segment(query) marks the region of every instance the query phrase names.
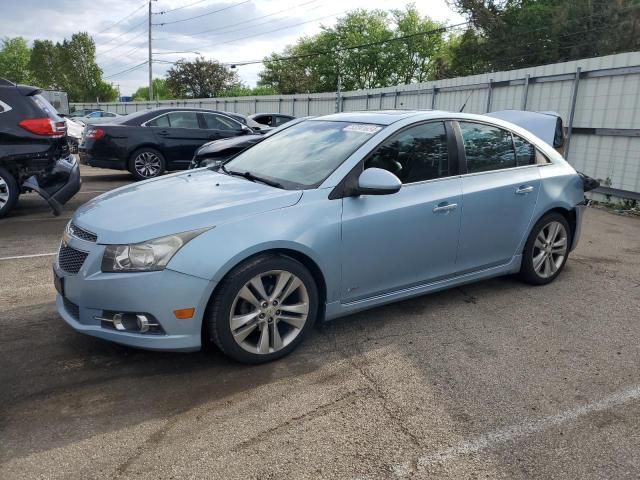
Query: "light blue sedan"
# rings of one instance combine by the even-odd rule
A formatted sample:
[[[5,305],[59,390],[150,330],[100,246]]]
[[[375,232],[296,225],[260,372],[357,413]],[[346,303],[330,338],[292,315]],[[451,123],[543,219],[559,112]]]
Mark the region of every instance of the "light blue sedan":
[[[205,340],[239,361],[257,363],[273,360],[293,351],[317,320],[328,320],[388,303],[491,277],[517,273],[527,283],[543,285],[557,278],[579,238],[584,206],[583,182],[574,169],[548,144],[514,124],[486,116],[435,111],[392,111],[337,114],[306,120],[241,153],[217,172],[207,169],[182,172],[113,190],[92,200],[78,210],[66,228],[54,266],[58,313],[77,331],[130,346],[158,350],[197,350]]]

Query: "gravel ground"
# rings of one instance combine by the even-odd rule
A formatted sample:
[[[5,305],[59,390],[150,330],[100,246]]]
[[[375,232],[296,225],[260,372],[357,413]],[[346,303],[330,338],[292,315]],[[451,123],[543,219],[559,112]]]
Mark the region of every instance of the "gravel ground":
[[[43,202],[33,195],[24,195],[15,214],[0,223],[0,479],[71,478],[361,479],[494,478],[639,478],[640,463],[640,219],[589,209],[581,243],[556,283],[535,289],[508,277],[491,280],[376,309],[319,326],[295,353],[276,363],[255,367],[234,364],[216,351],[188,354],[152,353],[125,348],[75,333],[56,315],[51,274],[52,256],[5,259],[9,257],[55,253],[63,227],[75,207],[99,193],[130,182],[129,174],[83,167],[84,187],[60,218],[52,217]]]

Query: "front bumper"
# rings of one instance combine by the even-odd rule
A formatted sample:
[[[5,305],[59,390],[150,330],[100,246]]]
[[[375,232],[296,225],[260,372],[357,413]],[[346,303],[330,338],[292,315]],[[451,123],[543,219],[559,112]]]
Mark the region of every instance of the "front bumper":
[[[57,256],[54,265],[54,271],[64,281],[64,297],[58,293],[56,300],[57,310],[66,323],[79,332],[121,344],[151,350],[176,351],[194,351],[201,348],[201,330],[203,315],[214,285],[207,280],[166,269],[158,272],[124,273],[104,273],[99,270],[105,246],[71,237],[67,246],[89,253],[78,273],[70,274],[61,269]],[[151,316],[161,325],[163,333],[119,331],[106,325],[99,319],[109,315],[105,312],[141,313]],[[194,307],[196,312],[193,318],[186,320],[177,320],[173,310]]]

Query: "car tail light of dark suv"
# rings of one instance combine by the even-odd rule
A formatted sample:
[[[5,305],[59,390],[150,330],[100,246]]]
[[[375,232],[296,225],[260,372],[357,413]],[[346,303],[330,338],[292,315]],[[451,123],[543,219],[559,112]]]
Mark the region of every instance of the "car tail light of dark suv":
[[[55,121],[50,118],[33,118],[22,120],[18,125],[33,134],[52,137],[63,137],[66,133],[66,125],[64,121],[58,122]]]
[[[85,138],[87,139],[91,139],[96,140],[102,138],[105,134],[105,130],[101,128],[88,128],[85,134]]]

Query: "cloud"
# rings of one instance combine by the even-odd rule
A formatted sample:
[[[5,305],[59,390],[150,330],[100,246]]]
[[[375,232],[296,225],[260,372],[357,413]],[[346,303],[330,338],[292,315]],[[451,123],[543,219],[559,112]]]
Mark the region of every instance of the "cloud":
[[[181,58],[195,58],[196,53],[167,53],[172,52],[198,52],[206,57],[229,63],[260,59],[293,43],[301,36],[318,33],[322,24],[329,26],[347,11],[359,8],[401,9],[410,1],[368,0],[203,0],[161,0],[152,4],[153,14],[152,21],[153,48],[157,60],[175,61]],[[148,9],[145,0],[22,0],[3,7],[0,17],[0,31],[7,37],[22,36],[31,42],[36,39],[48,39],[60,41],[78,31],[87,31],[94,37],[99,63],[108,81],[119,85],[122,94],[129,94],[148,82],[148,73],[146,65],[130,72],[112,76],[148,60]],[[441,22],[459,22],[462,18],[450,10],[444,0],[415,2],[421,13]],[[239,67],[240,78],[247,84],[254,85],[262,66],[258,64]],[[171,66],[166,64],[153,63],[154,77],[162,77]]]

